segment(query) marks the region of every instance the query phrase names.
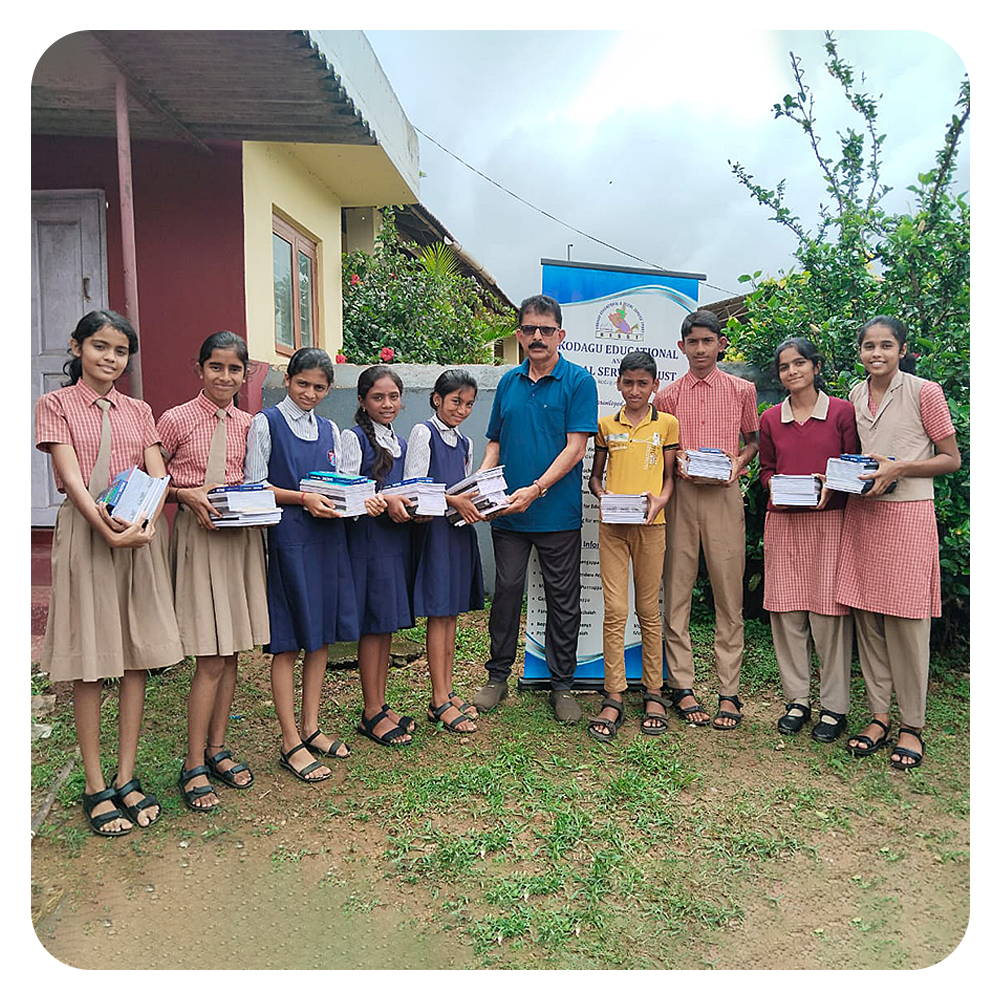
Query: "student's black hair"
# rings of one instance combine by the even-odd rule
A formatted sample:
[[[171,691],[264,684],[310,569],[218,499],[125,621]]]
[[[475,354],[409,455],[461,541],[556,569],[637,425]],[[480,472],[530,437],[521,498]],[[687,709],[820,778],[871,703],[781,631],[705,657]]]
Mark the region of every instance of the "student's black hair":
[[[907,328],[904,322],[897,318],[886,315],[879,315],[866,322],[858,334],[857,341],[859,348],[863,340],[865,333],[872,327],[880,325],[889,329],[901,348],[907,344]],[[899,366],[900,370],[912,374],[916,371],[916,359],[908,352],[900,359]]]
[[[429,398],[431,408],[436,411],[434,400],[435,393],[443,400],[445,396],[463,388],[470,388],[478,393],[478,386],[475,378],[467,371],[463,369],[447,369],[438,376]]]
[[[823,379],[822,370],[824,360],[815,345],[808,338],[798,337],[788,337],[777,345],[773,358],[772,367],[774,377],[781,381],[778,372],[778,366],[782,352],[790,348],[797,350],[802,357],[813,363],[814,371],[814,388],[825,391],[826,386]]]
[[[657,377],[657,366],[655,360],[649,352],[644,350],[636,350],[625,355],[621,360],[619,368],[619,377],[623,376],[626,371],[641,370],[651,374],[655,381]]]
[[[321,348],[311,347],[298,349],[291,357],[287,365],[286,372],[287,376],[291,377],[303,371],[314,369],[320,369],[327,378],[328,384],[332,386],[334,379],[334,369],[333,364],[327,352]]]
[[[233,332],[227,330],[223,330],[210,335],[202,344],[199,352],[198,361],[199,367],[203,366],[211,357],[212,353],[215,349],[232,349],[243,366],[246,373],[249,362],[249,356],[246,341]]]
[[[562,313],[560,304],[552,297],[542,294],[537,294],[524,299],[519,307],[518,322],[520,324],[526,312],[530,311],[540,314],[552,315],[555,319],[558,327],[562,328]]]
[[[720,321],[715,313],[706,309],[701,309],[688,314],[681,323],[681,340],[686,339],[693,327],[700,327],[708,329],[718,336],[722,335]]]
[[[128,340],[130,357],[138,351],[138,337],[132,325],[127,318],[111,310],[92,310],[80,319],[70,337],[81,347],[85,340],[104,327],[110,327],[127,336]],[[69,379],[63,383],[64,387],[76,384],[82,376],[83,371],[81,358],[72,356],[63,366],[63,372]]]
[[[372,477],[381,485],[392,466],[394,459],[390,451],[379,444],[375,436],[374,426],[370,416],[361,404],[377,381],[386,376],[391,378],[401,393],[403,392],[403,384],[401,378],[391,367],[384,365],[375,365],[364,370],[359,377],[357,385],[359,404],[355,414],[355,421],[362,429],[376,453],[371,473]]]

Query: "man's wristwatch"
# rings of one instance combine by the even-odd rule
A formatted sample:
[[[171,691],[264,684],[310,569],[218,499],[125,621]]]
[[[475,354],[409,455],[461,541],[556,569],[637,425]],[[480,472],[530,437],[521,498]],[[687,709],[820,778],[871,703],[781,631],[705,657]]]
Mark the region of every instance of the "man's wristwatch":
[[[539,492],[539,498],[543,497],[547,494],[548,490],[547,488],[543,488],[537,479],[532,482],[538,488]]]

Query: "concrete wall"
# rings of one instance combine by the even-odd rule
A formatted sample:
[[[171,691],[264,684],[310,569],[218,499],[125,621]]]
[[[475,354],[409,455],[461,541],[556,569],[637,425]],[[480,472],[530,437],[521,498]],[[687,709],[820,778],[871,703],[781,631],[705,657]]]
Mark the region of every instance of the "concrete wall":
[[[438,375],[449,366],[409,365],[393,365],[404,386],[404,406],[394,426],[397,434],[405,438],[415,424],[427,419],[431,414],[429,396]],[[471,414],[461,425],[461,431],[473,441],[474,468],[479,466],[486,444],[486,432],[498,380],[511,366],[468,365],[464,367],[473,374],[479,385],[476,403]],[[347,364],[335,365],[335,386],[317,409],[317,413],[333,421],[343,431],[355,425],[354,415],[357,405],[356,381],[365,367]],[[781,397],[768,378],[746,364],[720,364],[722,369],[755,382],[758,387],[758,401],[772,403],[779,401]],[[479,523],[476,528],[479,539],[486,593],[492,595],[494,587],[495,565],[489,525]],[[263,407],[276,405],[285,395],[282,370],[271,368],[263,381]]]

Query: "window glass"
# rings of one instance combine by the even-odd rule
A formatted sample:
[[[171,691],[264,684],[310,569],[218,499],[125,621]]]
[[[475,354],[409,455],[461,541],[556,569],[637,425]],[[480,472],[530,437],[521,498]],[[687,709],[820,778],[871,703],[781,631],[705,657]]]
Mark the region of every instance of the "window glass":
[[[299,304],[301,335],[301,346],[306,347],[314,346],[312,325],[313,311],[313,286],[312,259],[300,250],[298,254],[299,274]]]
[[[295,347],[293,308],[293,294],[292,247],[290,243],[275,233],[273,239],[275,327],[275,336],[277,344],[291,348]]]

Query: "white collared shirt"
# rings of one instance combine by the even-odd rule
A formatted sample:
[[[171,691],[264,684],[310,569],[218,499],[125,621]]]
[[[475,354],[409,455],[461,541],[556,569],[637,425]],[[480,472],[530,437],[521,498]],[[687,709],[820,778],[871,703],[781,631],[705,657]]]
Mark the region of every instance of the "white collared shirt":
[[[356,435],[350,432],[344,432],[341,438],[337,470],[347,475],[359,475],[363,456],[361,445]],[[402,450],[400,442],[391,426],[372,421],[376,442],[382,447],[387,449],[395,459],[401,455]]]
[[[269,484],[266,479],[271,452],[271,441],[270,428],[267,418],[262,411],[254,415],[248,435],[246,456],[244,466],[244,482]],[[305,441],[316,441],[320,432],[314,411],[302,410],[287,396],[278,403],[276,408],[282,415],[293,434],[299,439]],[[336,424],[331,421],[335,458],[339,461],[341,449],[340,433]]]
[[[425,423],[419,422],[411,431],[408,440],[404,474],[404,478],[426,477],[429,472],[431,453],[431,432]],[[430,419],[430,423],[437,429],[445,443],[451,447],[457,446],[460,438],[459,431],[441,421],[435,413]],[[465,476],[471,475],[473,443],[469,440],[468,454],[465,460]]]

